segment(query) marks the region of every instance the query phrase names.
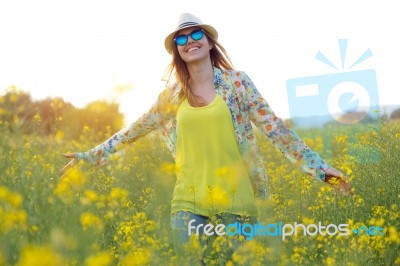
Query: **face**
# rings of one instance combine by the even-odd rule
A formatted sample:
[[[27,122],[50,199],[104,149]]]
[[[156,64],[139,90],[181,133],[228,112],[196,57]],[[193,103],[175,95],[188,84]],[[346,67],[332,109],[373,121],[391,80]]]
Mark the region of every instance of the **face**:
[[[182,35],[182,34],[187,35],[187,43],[181,46],[176,44],[178,52],[184,62],[188,63],[192,63],[197,62],[203,60],[209,59],[209,52],[212,48],[211,44],[208,40],[205,33],[203,33],[203,37],[198,40],[193,40],[190,34],[200,28],[194,27],[184,29],[180,30],[175,36]]]

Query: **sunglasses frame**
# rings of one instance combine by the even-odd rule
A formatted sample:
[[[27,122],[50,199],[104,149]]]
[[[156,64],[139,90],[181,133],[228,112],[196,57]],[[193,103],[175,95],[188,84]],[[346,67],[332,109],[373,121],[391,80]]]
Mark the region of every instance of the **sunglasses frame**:
[[[178,35],[174,38],[174,42],[176,45],[183,46],[187,44],[189,40],[189,35],[191,39],[195,41],[201,40],[204,36],[205,33],[203,29],[201,28],[199,28],[192,31],[188,34],[182,34]],[[179,44],[177,41],[178,38],[181,38],[184,37],[186,38],[186,40],[183,44]],[[199,39],[193,38],[193,34],[198,33],[196,32],[200,32],[202,33],[200,38]]]

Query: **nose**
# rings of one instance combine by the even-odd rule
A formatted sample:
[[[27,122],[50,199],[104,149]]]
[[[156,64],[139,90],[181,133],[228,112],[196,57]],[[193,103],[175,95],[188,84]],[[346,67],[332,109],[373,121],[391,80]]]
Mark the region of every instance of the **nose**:
[[[189,34],[187,44],[191,44],[191,43],[195,42],[191,37]]]

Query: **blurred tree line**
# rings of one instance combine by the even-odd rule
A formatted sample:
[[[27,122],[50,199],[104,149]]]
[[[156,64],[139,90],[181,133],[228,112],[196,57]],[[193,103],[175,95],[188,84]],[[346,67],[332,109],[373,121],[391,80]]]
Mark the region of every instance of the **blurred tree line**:
[[[5,94],[0,96],[0,123],[10,131],[25,134],[39,134],[43,136],[56,136],[60,138],[74,139],[77,140],[83,135],[85,131],[96,132],[97,136],[91,136],[99,140],[104,140],[104,138],[122,128],[124,121],[124,116],[119,110],[119,105],[116,103],[109,103],[105,101],[96,101],[89,103],[85,108],[76,108],[70,103],[66,102],[61,98],[47,98],[43,100],[33,100],[30,94],[12,86],[6,90]]]
[[[89,137],[95,141],[102,141],[123,127],[124,123],[124,116],[119,110],[119,105],[116,103],[111,103],[104,101],[93,101],[83,108],[76,108],[70,103],[66,102],[61,98],[49,98],[41,100],[33,100],[30,94],[11,86],[6,91],[5,95],[0,95],[0,125],[7,128],[12,132],[18,132],[24,134],[38,134],[42,136],[55,136],[59,138],[72,139],[78,140],[82,136]],[[390,114],[390,119],[400,119],[400,108]],[[295,122],[288,119],[285,123],[295,126]],[[350,119],[355,115],[360,115],[356,113],[343,118]],[[363,121],[371,122],[372,118],[368,118]]]

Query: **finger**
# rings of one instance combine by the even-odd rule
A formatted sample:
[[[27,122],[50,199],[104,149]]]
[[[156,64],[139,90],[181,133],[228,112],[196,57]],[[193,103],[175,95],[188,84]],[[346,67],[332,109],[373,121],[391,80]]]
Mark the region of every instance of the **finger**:
[[[352,194],[352,188],[349,182],[348,181],[348,177],[346,175],[342,175],[340,178],[341,182],[340,182],[343,187]]]
[[[351,194],[353,195],[354,194],[351,186],[347,181],[344,181],[343,184],[344,188]]]
[[[343,196],[347,196],[348,194],[348,190],[342,185],[344,184],[340,184],[339,187],[340,191]]]
[[[353,194],[352,188],[351,187],[349,183],[344,180],[342,180],[340,184],[340,188],[343,195]]]
[[[59,173],[59,177],[60,175],[61,177],[71,168],[78,162],[78,159],[74,158],[71,160],[70,161],[70,162],[61,169]]]
[[[341,194],[342,193],[340,189],[336,186],[333,186],[333,190],[335,194],[335,196],[338,196],[340,190]]]
[[[78,159],[77,158],[73,158],[72,160],[59,171],[59,176],[61,177],[71,168],[78,162]]]
[[[63,156],[67,158],[76,158],[76,157],[75,153],[64,153]]]

